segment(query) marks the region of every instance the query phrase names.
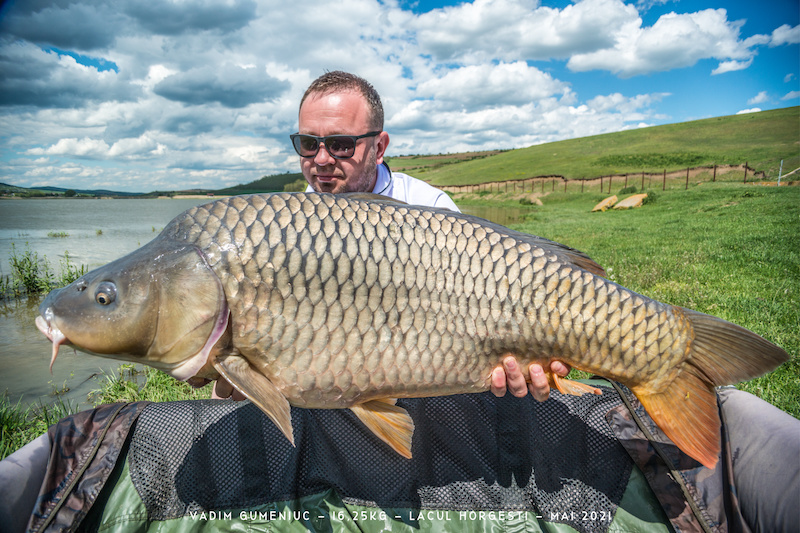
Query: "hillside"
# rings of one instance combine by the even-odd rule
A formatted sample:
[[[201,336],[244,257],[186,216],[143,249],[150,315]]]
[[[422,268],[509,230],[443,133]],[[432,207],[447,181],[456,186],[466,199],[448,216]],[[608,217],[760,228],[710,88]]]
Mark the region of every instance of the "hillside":
[[[750,168],[765,172],[769,179],[777,178],[780,162],[784,160],[783,173],[800,168],[800,106],[783,109],[708,119],[632,130],[538,145],[444,165],[418,165],[412,172],[414,176],[439,186],[473,184],[541,176],[558,175],[571,179],[590,178],[613,174],[670,171],[705,165],[747,163]]]
[[[232,195],[249,194],[267,192],[276,192],[283,191],[285,186],[298,180],[303,178],[302,173],[286,173],[274,175],[266,176],[252,182],[214,191],[217,195]]]

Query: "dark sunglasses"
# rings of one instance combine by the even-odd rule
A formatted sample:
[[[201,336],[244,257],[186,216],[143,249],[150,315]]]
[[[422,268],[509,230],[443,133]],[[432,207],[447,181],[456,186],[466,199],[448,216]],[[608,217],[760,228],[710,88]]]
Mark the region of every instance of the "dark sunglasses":
[[[315,157],[319,150],[321,144],[324,144],[327,151],[331,156],[337,159],[345,159],[353,157],[357,140],[363,138],[376,136],[382,132],[379,130],[356,136],[350,135],[333,135],[322,137],[298,133],[289,135],[297,153],[302,157],[308,158]]]

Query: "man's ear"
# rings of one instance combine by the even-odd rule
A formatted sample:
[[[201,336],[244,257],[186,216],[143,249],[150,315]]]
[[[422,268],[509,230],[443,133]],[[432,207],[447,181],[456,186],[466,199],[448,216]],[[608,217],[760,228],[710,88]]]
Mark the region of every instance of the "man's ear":
[[[377,165],[381,165],[383,162],[383,158],[389,144],[389,134],[383,130],[377,137],[376,150],[376,161]]]

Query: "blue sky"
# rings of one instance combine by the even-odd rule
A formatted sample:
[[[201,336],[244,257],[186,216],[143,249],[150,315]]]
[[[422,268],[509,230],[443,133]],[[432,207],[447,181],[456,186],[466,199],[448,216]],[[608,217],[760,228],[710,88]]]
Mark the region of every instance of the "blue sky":
[[[142,192],[159,189],[218,188],[300,168],[287,136],[296,129],[297,106],[307,84],[325,70],[344,69],[371,80],[383,97],[392,155],[510,148],[641,127],[800,105],[800,9],[796,0],[761,2],[705,0],[477,0],[470,2],[387,0],[308,0],[301,5],[271,0],[169,0],[153,3],[130,0],[11,0],[0,11],[0,181],[22,186],[51,185],[75,188],[105,188]]]

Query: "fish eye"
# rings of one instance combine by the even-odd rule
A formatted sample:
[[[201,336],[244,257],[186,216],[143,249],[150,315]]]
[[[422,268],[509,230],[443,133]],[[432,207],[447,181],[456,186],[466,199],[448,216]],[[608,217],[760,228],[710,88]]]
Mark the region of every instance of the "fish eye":
[[[110,304],[115,301],[116,295],[116,287],[113,283],[109,282],[101,282],[98,287],[95,295],[95,299],[97,303],[105,306]]]

